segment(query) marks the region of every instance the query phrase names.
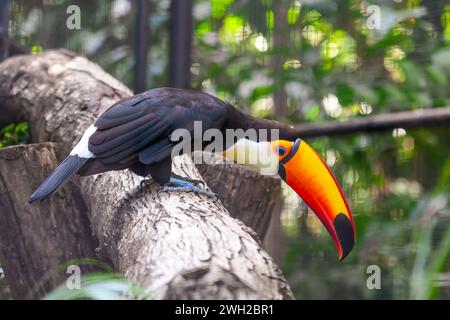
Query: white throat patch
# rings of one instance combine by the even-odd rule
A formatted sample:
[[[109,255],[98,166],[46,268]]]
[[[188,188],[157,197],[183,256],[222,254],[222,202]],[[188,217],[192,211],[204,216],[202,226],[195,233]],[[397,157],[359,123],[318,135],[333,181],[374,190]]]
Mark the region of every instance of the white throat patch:
[[[274,153],[270,142],[257,142],[246,139],[241,139],[222,154],[226,157],[233,160],[237,163],[249,166],[253,168],[263,175],[277,175],[278,173],[279,161],[278,156]]]

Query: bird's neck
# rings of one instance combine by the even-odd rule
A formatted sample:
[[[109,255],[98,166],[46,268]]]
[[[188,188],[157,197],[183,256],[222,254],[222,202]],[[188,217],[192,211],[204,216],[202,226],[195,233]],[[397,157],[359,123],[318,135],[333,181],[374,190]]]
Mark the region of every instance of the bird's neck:
[[[244,131],[250,129],[255,129],[257,135],[258,141],[273,140],[281,139],[284,140],[295,141],[299,136],[298,131],[291,126],[274,120],[263,119],[254,117],[243,111],[238,109],[231,105],[229,105],[230,115],[229,113],[228,122],[225,127],[231,129],[243,129]],[[277,130],[279,136],[273,136],[274,132],[273,130]]]

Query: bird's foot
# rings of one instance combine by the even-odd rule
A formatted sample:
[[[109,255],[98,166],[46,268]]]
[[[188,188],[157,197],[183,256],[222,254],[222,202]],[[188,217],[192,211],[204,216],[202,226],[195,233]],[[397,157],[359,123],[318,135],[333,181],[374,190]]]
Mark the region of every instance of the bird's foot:
[[[202,194],[207,196],[213,198],[217,196],[216,194],[200,186],[196,182],[199,180],[188,180],[177,178],[172,177],[167,185],[165,185],[161,187],[163,191],[181,191],[190,192],[188,191],[199,193],[197,194]],[[201,180],[201,184],[204,185],[204,184]]]
[[[185,182],[189,182],[195,185],[204,189],[206,188],[206,183],[205,185],[204,181],[195,179],[188,178],[178,175],[174,173],[171,174],[171,179],[175,179],[180,180]]]
[[[154,182],[153,179],[148,178],[143,180],[140,183],[140,188],[143,189],[144,187],[148,187],[149,186]]]

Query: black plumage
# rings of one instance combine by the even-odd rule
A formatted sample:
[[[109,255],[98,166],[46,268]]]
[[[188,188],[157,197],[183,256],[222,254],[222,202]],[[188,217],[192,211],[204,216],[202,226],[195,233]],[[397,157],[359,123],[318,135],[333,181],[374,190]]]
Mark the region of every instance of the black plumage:
[[[46,198],[56,192],[57,188],[70,179],[88,160],[74,156],[68,156],[61,163],[40,185],[33,193],[28,201],[29,203]]]
[[[150,173],[157,182],[163,184],[169,182],[171,167],[171,152],[176,143],[171,140],[171,134],[177,129],[186,128],[193,136],[194,121],[201,121],[203,131],[212,128],[222,128],[229,110],[227,104],[208,94],[171,88],[160,88],[151,90],[119,102],[112,106],[99,117],[95,123],[97,130],[89,139],[89,150],[96,156],[78,173],[85,175],[113,170],[120,170],[128,167],[137,174],[146,175]]]

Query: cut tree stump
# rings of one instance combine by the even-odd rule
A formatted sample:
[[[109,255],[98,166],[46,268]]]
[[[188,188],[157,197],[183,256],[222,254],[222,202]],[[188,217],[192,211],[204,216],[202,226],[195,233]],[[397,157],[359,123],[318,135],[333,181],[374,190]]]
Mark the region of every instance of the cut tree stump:
[[[67,276],[63,263],[82,257],[87,258],[95,258],[95,249],[97,245],[91,235],[88,218],[86,214],[87,210],[79,189],[74,183],[69,183],[55,196],[43,203],[32,206],[28,205],[27,200],[35,185],[42,181],[58,163],[57,156],[57,146],[52,143],[43,143],[39,144],[13,146],[0,149],[0,257],[8,274],[10,288],[14,296],[20,298],[38,298],[51,289],[65,281]]]

